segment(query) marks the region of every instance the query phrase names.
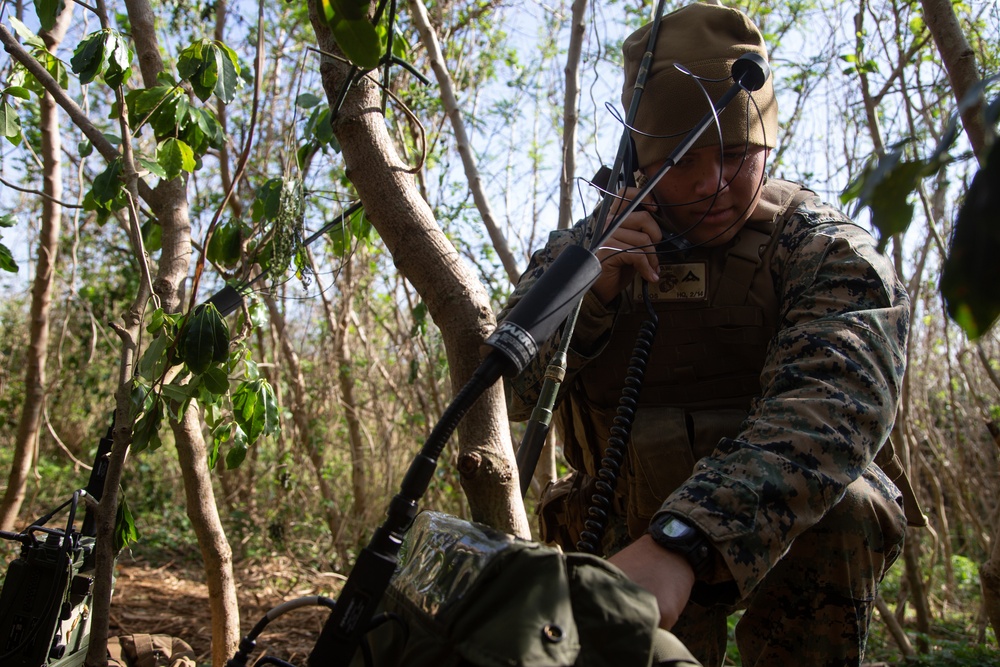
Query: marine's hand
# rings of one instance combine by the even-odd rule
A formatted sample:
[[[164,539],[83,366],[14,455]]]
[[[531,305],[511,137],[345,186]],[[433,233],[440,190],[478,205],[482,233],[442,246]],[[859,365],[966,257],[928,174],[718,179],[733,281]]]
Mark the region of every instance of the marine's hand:
[[[691,566],[682,555],[668,550],[656,544],[649,535],[645,535],[610,558],[610,562],[619,568],[634,582],[652,593],[656,598],[661,615],[660,627],[669,630],[674,625],[687,604],[695,579],[695,574]]]
[[[647,281],[658,281],[658,262],[654,247],[662,238],[662,231],[646,208],[640,207],[631,213],[595,253],[602,265],[602,273],[591,289],[604,305],[609,303],[631,282],[636,271]],[[635,188],[626,188],[619,193],[618,205],[613,206],[608,221],[608,225],[616,218],[617,210],[625,208],[639,190]]]

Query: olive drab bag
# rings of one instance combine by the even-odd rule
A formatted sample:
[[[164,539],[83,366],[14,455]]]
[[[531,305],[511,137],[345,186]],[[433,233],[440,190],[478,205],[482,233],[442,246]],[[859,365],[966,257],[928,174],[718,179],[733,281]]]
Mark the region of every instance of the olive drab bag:
[[[444,514],[425,512],[419,514],[403,545],[400,566],[383,601],[381,622],[366,635],[362,648],[355,655],[352,667],[442,667],[457,666],[494,667],[618,667],[660,665],[695,666],[699,665],[673,635],[657,628],[659,615],[655,599],[604,560],[587,554],[564,554],[561,550],[523,540]]]
[[[135,634],[108,638],[108,667],[196,667],[195,653],[191,646],[184,641],[175,637],[159,634]]]

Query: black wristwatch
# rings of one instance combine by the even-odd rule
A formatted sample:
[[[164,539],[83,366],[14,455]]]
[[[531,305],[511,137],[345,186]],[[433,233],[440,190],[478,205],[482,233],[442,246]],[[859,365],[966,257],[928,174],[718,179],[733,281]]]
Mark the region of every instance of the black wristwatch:
[[[688,561],[694,571],[697,578],[702,579],[709,573],[711,565],[711,546],[708,540],[697,530],[685,521],[675,516],[668,514],[662,514],[653,519],[649,527],[648,532],[657,544],[669,550],[680,554]]]

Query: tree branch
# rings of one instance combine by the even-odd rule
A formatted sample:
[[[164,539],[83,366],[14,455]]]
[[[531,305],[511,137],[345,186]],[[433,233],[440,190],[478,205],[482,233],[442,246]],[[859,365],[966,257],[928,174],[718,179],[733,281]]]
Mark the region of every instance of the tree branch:
[[[941,57],[955,96],[960,105],[981,80],[978,72],[975,53],[969,43],[954,12],[953,4],[948,0],[920,0],[924,11],[924,21],[932,35]],[[959,109],[965,132],[981,165],[983,166],[988,145],[985,125],[982,112],[983,106],[982,92],[974,103]]]
[[[516,281],[520,273],[517,263],[504,237],[500,231],[485,193],[482,187],[478,169],[465,128],[463,117],[456,98],[452,81],[446,68],[438,39],[430,23],[426,8],[421,0],[409,0],[412,20],[428,53],[428,58],[439,84],[442,101],[455,133],[457,148],[460,154],[472,195],[494,247],[511,281]]]
[[[0,41],[8,53],[31,73],[67,114],[71,120],[91,142],[94,147],[109,163],[120,157],[119,151],[92,122],[86,114],[39,62],[24,49],[4,26],[0,24]],[[138,184],[140,197],[148,201],[152,190],[141,178]]]

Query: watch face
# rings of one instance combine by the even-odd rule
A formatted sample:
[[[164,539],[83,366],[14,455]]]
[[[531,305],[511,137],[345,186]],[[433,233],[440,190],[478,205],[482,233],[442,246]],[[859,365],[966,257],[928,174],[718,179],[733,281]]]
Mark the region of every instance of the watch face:
[[[664,536],[675,539],[689,537],[694,531],[694,529],[679,519],[671,517],[661,525],[661,531]]]

